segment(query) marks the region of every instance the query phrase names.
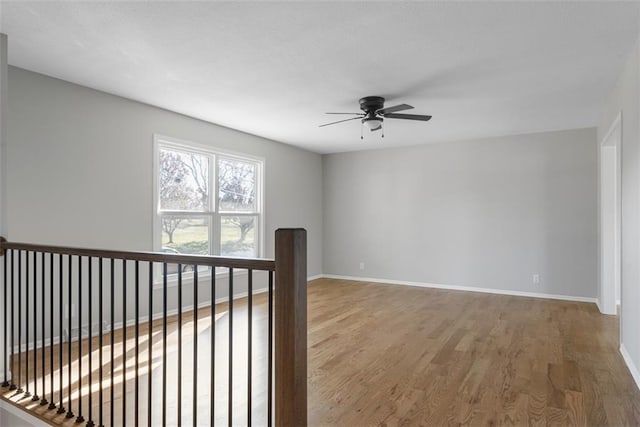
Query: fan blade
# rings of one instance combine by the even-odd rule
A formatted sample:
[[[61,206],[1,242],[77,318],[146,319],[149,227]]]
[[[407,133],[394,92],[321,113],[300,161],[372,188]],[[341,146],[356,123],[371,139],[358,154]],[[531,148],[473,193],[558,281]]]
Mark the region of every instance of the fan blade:
[[[402,119],[413,120],[424,121],[428,121],[433,117],[429,115],[425,115],[403,114],[397,114],[393,113],[391,114],[387,114],[383,117],[387,118]]]
[[[324,114],[339,115],[358,115],[363,116],[363,113],[352,113],[334,112],[328,112]]]
[[[412,109],[415,107],[405,104],[401,104],[394,106],[380,109],[376,111],[376,114],[387,115],[385,114]]]
[[[343,120],[332,122],[320,125],[319,126],[319,127],[323,127],[327,126],[344,122],[354,120],[359,120],[361,119],[360,115],[359,117],[355,117]]]

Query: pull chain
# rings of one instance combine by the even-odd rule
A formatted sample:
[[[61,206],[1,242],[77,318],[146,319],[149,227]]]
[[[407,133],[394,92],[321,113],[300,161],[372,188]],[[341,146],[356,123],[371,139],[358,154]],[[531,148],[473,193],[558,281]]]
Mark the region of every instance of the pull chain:
[[[361,140],[363,140],[363,124],[361,121]]]

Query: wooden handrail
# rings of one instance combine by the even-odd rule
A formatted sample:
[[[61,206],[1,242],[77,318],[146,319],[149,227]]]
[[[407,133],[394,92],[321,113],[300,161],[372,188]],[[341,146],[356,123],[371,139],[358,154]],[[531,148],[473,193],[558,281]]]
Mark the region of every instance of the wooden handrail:
[[[275,296],[275,425],[279,427],[305,427],[307,423],[307,285],[306,229],[277,229],[275,237],[276,290]]]
[[[180,254],[171,254],[155,252],[133,251],[123,251],[56,246],[0,241],[0,248],[3,254],[5,249],[21,250],[79,256],[86,256],[128,260],[189,265],[198,265],[214,267],[221,267],[270,271],[275,271],[275,261],[270,259],[248,258],[242,258]]]
[[[33,253],[31,267],[37,268],[36,253],[42,253],[42,260],[40,270],[42,277],[41,285],[45,285],[45,265],[49,265],[51,278],[50,285],[53,290],[54,266],[54,257],[51,256],[49,263],[45,264],[45,253],[68,255],[67,275],[68,283],[62,280],[64,267],[62,255],[58,258],[59,286],[59,307],[64,307],[63,297],[66,293],[68,310],[68,331],[72,330],[71,318],[72,294],[75,290],[76,301],[83,301],[81,293],[87,282],[81,284],[83,263],[81,258],[75,265],[76,270],[72,269],[72,256],[111,259],[110,267],[111,287],[110,305],[111,309],[111,324],[114,324],[114,282],[113,259],[122,260],[122,283],[126,285],[127,271],[127,261],[143,261],[157,263],[210,266],[269,271],[268,297],[269,314],[268,319],[269,343],[268,356],[269,362],[268,395],[268,426],[274,420],[277,427],[307,427],[307,241],[306,230],[298,228],[294,229],[278,229],[275,234],[275,260],[177,254],[91,249],[0,241],[0,250],[18,251],[18,301],[22,301],[20,291],[24,286],[28,293],[30,282],[35,296],[37,291],[35,269],[33,275],[34,281],[28,282],[28,272],[21,280],[22,265],[26,265],[24,270],[29,271],[29,252]],[[44,316],[46,291],[42,287],[42,309],[36,307],[37,300],[33,298],[33,307],[29,303],[29,296],[27,292],[24,306],[27,311],[25,319],[31,319],[28,309],[32,307],[33,323],[35,329],[37,315]],[[138,262],[135,266],[135,315],[136,327],[135,338],[138,339],[138,323],[140,318],[138,308],[140,297],[140,285],[138,273]],[[167,288],[165,279],[163,297],[163,345],[167,342],[166,330],[167,308]],[[124,292],[120,308],[124,319],[127,315],[126,300],[126,290],[123,286]],[[67,389],[67,417],[71,410],[71,390],[70,385]],[[45,333],[44,318],[39,318],[42,323],[42,355],[45,351],[44,339]],[[92,262],[87,262],[89,286],[86,290],[91,290],[91,272]],[[55,301],[49,297],[49,313],[53,319]],[[233,286],[233,276],[231,272],[228,283],[230,295],[234,295]],[[229,317],[233,312],[233,298],[230,298],[228,307]],[[251,307],[251,274],[249,274],[249,307]],[[81,305],[78,305],[78,319],[82,320],[83,311]],[[30,364],[25,362],[27,379],[25,383],[29,384],[28,378]],[[61,329],[63,326],[62,309],[58,309]],[[4,362],[6,373],[7,355],[7,348],[4,348]],[[79,412],[78,419],[82,419],[82,403],[77,408]],[[15,300],[14,285],[11,285],[11,300]],[[25,264],[21,264],[22,251],[26,251]],[[197,283],[198,269],[194,269],[194,284]],[[32,342],[34,348],[38,348],[35,333]],[[18,322],[18,342],[22,342],[20,336],[20,322]],[[197,293],[194,292],[194,305],[197,306],[198,300]],[[59,404],[63,405],[63,394],[60,390]],[[275,387],[271,388],[272,372],[275,379]],[[194,340],[194,354],[197,354],[197,340]],[[71,340],[68,340],[68,354],[71,354]],[[61,374],[63,359],[61,355],[59,359]],[[53,362],[53,347],[50,347],[50,357]],[[82,362],[79,366],[80,373],[78,377],[82,378]],[[74,276],[78,280],[75,288],[72,282]],[[62,286],[68,285],[67,293],[62,291]],[[167,360],[163,359],[163,369],[166,369]],[[122,384],[123,394],[126,383],[125,377]],[[275,272],[275,290],[273,286],[273,272]],[[271,408],[274,408],[275,417],[271,417]],[[10,251],[12,267],[14,253]],[[33,374],[38,372],[37,366],[34,365]],[[22,385],[20,377],[18,377],[18,388]],[[13,310],[11,312],[12,322],[15,322]],[[153,290],[149,287],[149,296],[153,295]],[[29,324],[27,320],[25,332],[29,330]],[[100,327],[100,341],[104,332]],[[89,317],[92,312],[91,308],[86,312]],[[230,402],[229,417],[232,413],[232,407]],[[5,293],[7,289],[6,284],[7,277],[5,273]],[[100,289],[99,294],[101,299],[104,292]],[[18,361],[21,353],[19,345],[18,350]],[[79,341],[83,330],[79,329]],[[247,410],[252,411],[250,402]],[[5,295],[5,316],[7,307]],[[26,342],[30,343],[28,332]],[[166,373],[163,373],[163,382],[166,378]],[[166,358],[166,348],[162,351]],[[13,350],[11,350],[11,360],[13,360]],[[50,392],[52,398],[54,393],[52,388]],[[275,398],[271,406],[271,396]],[[126,407],[123,407],[123,419],[125,419],[124,411]],[[122,333],[125,338],[126,327]],[[49,337],[53,337],[53,328]],[[71,358],[66,362],[70,366]],[[166,392],[166,383],[162,389]],[[271,298],[275,292],[275,300]],[[89,304],[93,301],[89,296]],[[113,328],[111,341],[113,344]],[[67,384],[71,384],[70,376]],[[55,295],[50,290],[49,295]],[[230,342],[229,346],[230,352],[232,347]],[[136,367],[138,361],[136,352]],[[113,372],[110,380],[113,382]],[[82,390],[80,382],[78,389]],[[80,393],[79,401],[83,399]],[[18,304],[19,309],[24,305]],[[4,327],[4,334],[8,333]],[[69,367],[67,373],[72,372]],[[178,306],[183,307],[180,301]],[[230,316],[229,325],[232,325]],[[63,384],[62,377],[59,382]],[[33,386],[37,388],[36,381]],[[215,309],[210,313],[215,314]],[[60,352],[63,346],[59,346]],[[273,357],[274,363],[270,363]],[[93,394],[89,393],[89,399]],[[249,363],[249,373],[251,368]],[[45,372],[44,367],[41,372]]]

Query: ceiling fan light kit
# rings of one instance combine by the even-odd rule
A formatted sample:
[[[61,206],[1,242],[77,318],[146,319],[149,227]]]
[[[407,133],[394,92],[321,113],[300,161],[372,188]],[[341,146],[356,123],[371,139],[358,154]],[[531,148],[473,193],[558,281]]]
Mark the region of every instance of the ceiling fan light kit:
[[[362,113],[327,113],[327,114],[350,115],[355,115],[355,117],[328,123],[318,126],[322,127],[354,120],[359,119],[361,122],[361,139],[363,139],[362,130],[364,126],[372,132],[382,130],[381,136],[384,138],[383,121],[386,118],[390,118],[410,120],[426,121],[430,120],[432,116],[426,115],[402,114],[394,114],[397,112],[415,108],[406,104],[400,104],[392,107],[384,108],[385,98],[377,96],[368,96],[360,99],[359,102]]]
[[[370,130],[373,131],[381,129],[383,121],[383,119],[379,117],[366,117],[361,120],[362,125],[363,125]]]

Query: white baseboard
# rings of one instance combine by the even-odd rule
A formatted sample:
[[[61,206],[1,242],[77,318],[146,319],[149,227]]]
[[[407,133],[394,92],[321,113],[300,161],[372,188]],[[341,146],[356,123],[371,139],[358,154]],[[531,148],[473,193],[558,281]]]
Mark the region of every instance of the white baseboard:
[[[636,366],[623,343],[621,343],[620,348],[620,352],[633,378],[638,388],[640,389],[640,370]]]
[[[597,298],[569,296],[555,294],[535,293],[507,290],[453,285],[434,284],[428,283],[364,277],[327,274],[319,274],[307,277],[307,281],[311,281],[324,278],[387,284],[419,287],[441,289],[495,294],[539,298],[594,303],[599,306]],[[56,335],[52,341],[50,338],[45,339],[45,346],[55,345],[60,343],[60,338]],[[197,304],[199,309],[210,307],[211,303],[208,299]],[[247,292],[234,293],[234,300],[247,297]],[[258,288],[253,291],[254,296],[255,295],[267,292],[268,288]],[[158,320],[163,318],[163,312],[156,312],[152,317],[153,320]],[[179,314],[177,309],[167,310],[167,316],[173,316]],[[120,322],[116,322],[113,326],[113,330],[122,329],[124,323]],[[228,301],[228,297],[222,297],[215,300],[216,304],[223,303]],[[192,311],[193,305],[183,306],[182,311],[187,312]],[[140,316],[139,323],[145,323],[149,320],[148,316]],[[127,327],[135,326],[135,319],[127,320]],[[99,332],[95,332],[92,327],[92,337],[99,336]],[[21,351],[27,351],[27,344],[22,344]],[[105,328],[102,332],[106,334],[110,332],[111,328]],[[75,342],[78,340],[77,336],[72,336],[71,342]],[[13,351],[18,353],[18,345],[15,345]],[[88,334],[83,336],[84,339],[88,338]],[[82,325],[83,329],[89,325]],[[38,339],[38,343],[42,342]]]
[[[579,302],[597,303],[598,298],[561,295],[556,294],[538,293],[527,292],[499,289],[484,288],[452,285],[436,284],[420,282],[404,281],[363,277],[326,274],[322,276],[326,278],[367,282],[387,284],[430,288],[463,291],[516,296],[540,298]]]
[[[68,340],[60,340],[60,335],[56,335],[53,339],[46,338],[44,342],[45,347],[58,344],[61,342],[68,343]],[[20,346],[14,344],[13,352],[33,350],[32,342],[28,344],[25,343]],[[105,327],[102,331],[104,335],[108,335],[111,331],[111,329],[116,330],[122,329],[123,322],[114,322],[113,328]],[[199,301],[198,310],[212,306],[210,300]],[[244,298],[248,296],[248,292],[239,292],[234,294],[233,300]],[[258,288],[253,290],[253,296],[267,292],[268,288]],[[163,312],[157,312],[152,315],[152,320],[161,320],[164,316]],[[226,303],[230,299],[226,296],[215,299],[215,304]],[[166,317],[176,316],[178,313],[178,309],[167,310]],[[100,336],[100,330],[95,330],[92,326],[90,335],[94,338]],[[186,305],[181,308],[183,313],[189,312],[193,310],[193,305]],[[148,315],[139,316],[139,323],[146,323],[149,319]],[[136,323],[134,318],[126,321],[127,327],[134,327]],[[88,330],[88,324],[84,324],[80,327],[72,328],[74,331],[80,328]],[[78,342],[78,335],[71,335],[71,342]],[[83,340],[88,338],[88,332],[82,336]],[[40,337],[37,341],[37,345],[41,345],[42,341]]]
[[[248,296],[248,292],[240,292],[233,295],[233,300],[244,298]],[[198,309],[206,308],[211,306],[210,300],[202,301],[198,304]],[[215,305],[229,301],[229,296],[215,298]],[[253,290],[253,295],[258,295],[267,292],[269,288],[259,288]],[[162,320],[165,314],[161,312],[153,313],[152,320]],[[169,317],[178,315],[178,309],[172,309],[167,311],[166,316]],[[186,313],[193,310],[193,305],[186,305],[182,307],[182,313]],[[135,319],[127,320],[127,328],[132,327],[136,325]],[[122,329],[124,323],[120,322],[116,322],[113,329],[115,330]],[[139,323],[144,323],[148,322],[148,316],[139,316]],[[94,334],[95,337],[100,334]],[[88,337],[83,337],[84,339]]]
[[[107,327],[102,329],[104,334],[109,334],[111,329],[118,330],[123,328],[123,322],[114,322],[113,328]],[[20,345],[14,345],[13,352],[32,350],[34,346],[25,344]],[[44,342],[45,347],[61,343],[60,337],[56,335],[53,340],[46,338]],[[253,289],[253,296],[268,292],[267,286]],[[199,301],[198,309],[206,308],[211,306],[210,300]],[[244,298],[248,296],[248,292],[239,292],[234,294],[234,300]],[[155,312],[152,317],[153,321],[162,319],[165,315],[161,312]],[[228,302],[229,298],[226,296],[217,298],[216,297],[215,304]],[[186,305],[181,308],[183,313],[193,311],[193,305]],[[167,317],[178,315],[178,309],[172,309],[167,311]],[[307,277],[307,281],[317,280],[324,277],[322,274]],[[139,316],[139,323],[146,323],[149,319],[148,315]],[[92,326],[91,330],[91,334],[94,338],[98,336],[100,331]],[[83,331],[89,329],[88,323],[72,329],[74,330],[83,329]],[[131,327],[135,326],[135,319],[131,319],[127,321],[127,327]],[[71,342],[78,342],[78,335],[72,335]],[[88,338],[88,333],[84,333],[83,339]],[[38,339],[37,344],[42,343],[41,339]],[[66,339],[61,342],[68,342]]]
[[[601,301],[597,298],[596,298],[595,302],[601,314],[606,315],[614,315],[614,316],[619,314],[619,310],[620,306],[616,305],[615,311],[611,312],[605,310],[604,306]]]

